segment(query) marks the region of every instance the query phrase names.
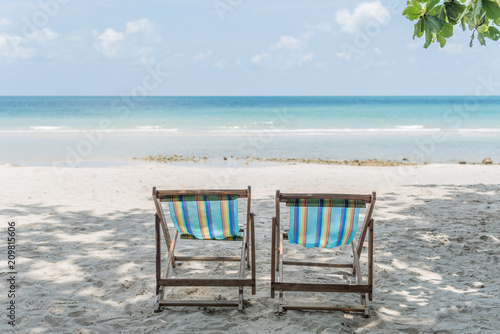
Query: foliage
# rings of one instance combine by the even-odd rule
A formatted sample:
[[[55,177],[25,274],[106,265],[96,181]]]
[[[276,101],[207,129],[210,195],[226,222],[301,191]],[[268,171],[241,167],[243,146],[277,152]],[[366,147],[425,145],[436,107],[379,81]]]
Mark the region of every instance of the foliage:
[[[471,48],[476,36],[481,45],[486,45],[485,38],[497,41],[500,37],[500,32],[498,28],[500,25],[500,0],[408,0],[403,15],[411,21],[417,20],[414,26],[414,33],[413,38],[425,36],[424,49],[434,42],[438,42],[442,48],[446,43],[447,39],[453,35],[454,26],[459,25],[464,32],[467,28],[472,32],[470,44]]]

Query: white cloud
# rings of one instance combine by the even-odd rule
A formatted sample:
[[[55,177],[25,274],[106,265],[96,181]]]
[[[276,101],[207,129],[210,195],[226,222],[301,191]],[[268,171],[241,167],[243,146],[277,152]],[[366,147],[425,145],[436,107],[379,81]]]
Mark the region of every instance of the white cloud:
[[[141,20],[131,21],[126,24],[126,29],[125,33],[128,34],[138,34],[143,35],[147,38],[151,37],[155,38],[156,33],[155,28],[149,19],[139,19]]]
[[[218,61],[214,63],[214,66],[219,69],[223,69],[226,68],[226,61],[227,63],[226,59],[222,59],[224,60],[218,60]]]
[[[354,59],[358,59],[365,55],[365,53],[366,53],[364,49],[356,49],[353,51],[349,50],[345,50],[341,52],[336,53],[336,54],[338,58],[343,60],[350,61]]]
[[[7,33],[0,33],[0,56],[5,59],[9,60],[20,59],[24,59],[31,58],[34,53],[34,49],[26,47],[26,40],[19,36]]]
[[[304,34],[299,38],[295,38],[291,36],[281,36],[278,42],[270,46],[268,51],[264,51],[255,55],[251,58],[251,62],[262,67],[273,69],[284,70],[296,67],[300,67],[312,61],[314,55],[305,51],[306,47],[306,43],[305,40],[311,36]]]
[[[294,38],[290,36],[281,36],[279,42],[275,44],[270,47],[271,50],[285,50],[292,51],[300,49],[304,46],[304,42],[301,40]]]
[[[364,2],[360,4],[354,9],[352,13],[347,9],[338,10],[336,14],[336,22],[341,25],[341,30],[344,32],[353,34],[368,27],[371,24],[375,24],[377,23],[383,26],[387,25],[391,19],[391,15],[387,7],[383,6],[379,0],[371,2]]]
[[[28,36],[28,40],[30,40],[38,42],[44,42],[50,40],[54,40],[58,38],[60,36],[55,32],[53,31],[49,28],[42,28],[44,29],[34,31],[29,35]]]
[[[97,37],[97,43],[96,47],[105,57],[113,59],[133,59],[141,63],[149,63],[154,57],[155,46],[162,40],[157,32],[153,23],[147,19],[139,19],[141,20],[131,21],[126,24],[125,31],[119,32],[111,28],[107,28],[102,34],[96,33]]]
[[[378,48],[374,48],[374,52],[377,54],[381,55],[382,53],[382,51]]]
[[[107,28],[104,33],[98,36],[99,42],[99,49],[103,54],[105,56],[109,58],[114,58],[119,57],[121,53],[122,43],[124,39],[124,34],[117,32],[111,28]]]
[[[53,50],[51,41],[58,39],[58,34],[49,28],[45,28],[33,31],[33,32],[25,38],[15,34],[6,32],[0,33],[0,56],[6,60],[27,59],[35,57],[42,57],[46,58],[53,53]]]
[[[212,55],[213,51],[211,50],[209,50],[205,52],[201,52],[197,55],[193,57],[193,58],[195,62],[199,62],[209,58]]]
[[[445,48],[439,49],[446,53],[451,54],[458,54],[462,52],[463,50],[464,45],[462,44],[452,43],[448,43],[443,47]]]
[[[261,63],[265,61],[269,60],[272,58],[270,54],[265,52],[263,53],[254,55],[251,59],[252,62],[255,63]]]

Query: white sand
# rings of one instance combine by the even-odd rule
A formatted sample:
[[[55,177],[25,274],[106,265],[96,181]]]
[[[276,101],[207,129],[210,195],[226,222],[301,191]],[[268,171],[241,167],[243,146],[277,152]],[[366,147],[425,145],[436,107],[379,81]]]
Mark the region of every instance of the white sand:
[[[271,165],[233,169],[218,167],[184,167],[152,164],[132,167],[84,168],[57,170],[47,167],[0,167],[0,207],[2,242],[2,273],[6,264],[5,244],[7,221],[16,221],[18,234],[18,268],[17,323],[15,333],[86,333],[229,332],[346,333],[359,332],[382,333],[472,333],[497,332],[500,328],[500,222],[500,166],[430,165],[411,167],[359,167],[303,165]],[[270,255],[270,221],[274,211],[275,189],[286,191],[378,193],[378,200],[375,212],[375,294],[370,306],[372,317],[365,320],[361,315],[330,312],[287,311],[284,315],[277,316],[277,299],[269,299]],[[152,314],[155,287],[154,208],[151,196],[151,186],[171,189],[232,187],[244,188],[251,184],[253,192],[252,209],[256,214],[258,288],[256,296],[245,290],[248,307],[241,313],[232,308],[170,308],[159,314]],[[181,275],[188,267],[202,274],[227,272],[234,273],[233,267],[214,264],[185,264],[174,272]],[[225,298],[226,291],[201,288],[176,292],[175,297],[184,299],[192,295],[204,298]],[[199,245],[181,240],[179,252],[191,248],[225,254],[225,245],[217,242]],[[5,274],[1,273],[0,300],[6,306]],[[1,315],[0,333],[10,331],[6,316]],[[291,277],[305,277],[317,271],[290,273]],[[287,254],[303,255],[288,246]],[[229,290],[227,299],[237,295],[235,290]],[[332,299],[349,300],[333,294]],[[359,301],[355,295],[348,295],[355,302]],[[320,251],[323,259],[328,253]]]

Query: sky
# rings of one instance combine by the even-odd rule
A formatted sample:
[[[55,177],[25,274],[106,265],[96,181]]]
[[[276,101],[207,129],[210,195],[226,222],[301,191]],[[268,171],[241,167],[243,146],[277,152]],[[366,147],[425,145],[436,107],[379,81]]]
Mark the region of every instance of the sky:
[[[473,95],[484,80],[490,83],[492,94],[500,95],[500,42],[487,41],[486,48],[477,43],[469,49],[470,32],[455,28],[454,35],[442,50],[437,43],[424,50],[423,39],[413,39],[413,24],[401,15],[406,0],[349,1],[299,0],[135,0],[57,0],[17,1],[0,0],[0,95],[122,95],[145,96],[213,95],[218,96],[265,95]]]

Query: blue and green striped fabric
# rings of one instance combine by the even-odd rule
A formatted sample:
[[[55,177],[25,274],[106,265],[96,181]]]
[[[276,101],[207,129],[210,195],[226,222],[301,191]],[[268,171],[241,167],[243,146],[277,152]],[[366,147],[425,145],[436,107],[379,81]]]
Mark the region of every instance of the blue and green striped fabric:
[[[237,196],[226,195],[220,196],[210,196],[206,195],[188,196],[178,195],[180,196],[171,196],[164,199],[168,203],[170,211],[170,215],[175,227],[179,233],[191,235],[198,239],[225,239],[235,237],[239,232],[237,208],[238,208]]]
[[[358,205],[362,206],[362,203],[352,200],[344,200],[341,207],[339,200],[323,199],[296,199],[289,201],[290,211],[290,220],[288,236],[290,243],[297,244],[310,248],[314,247],[331,248],[348,244],[352,242],[358,227],[359,211]]]

